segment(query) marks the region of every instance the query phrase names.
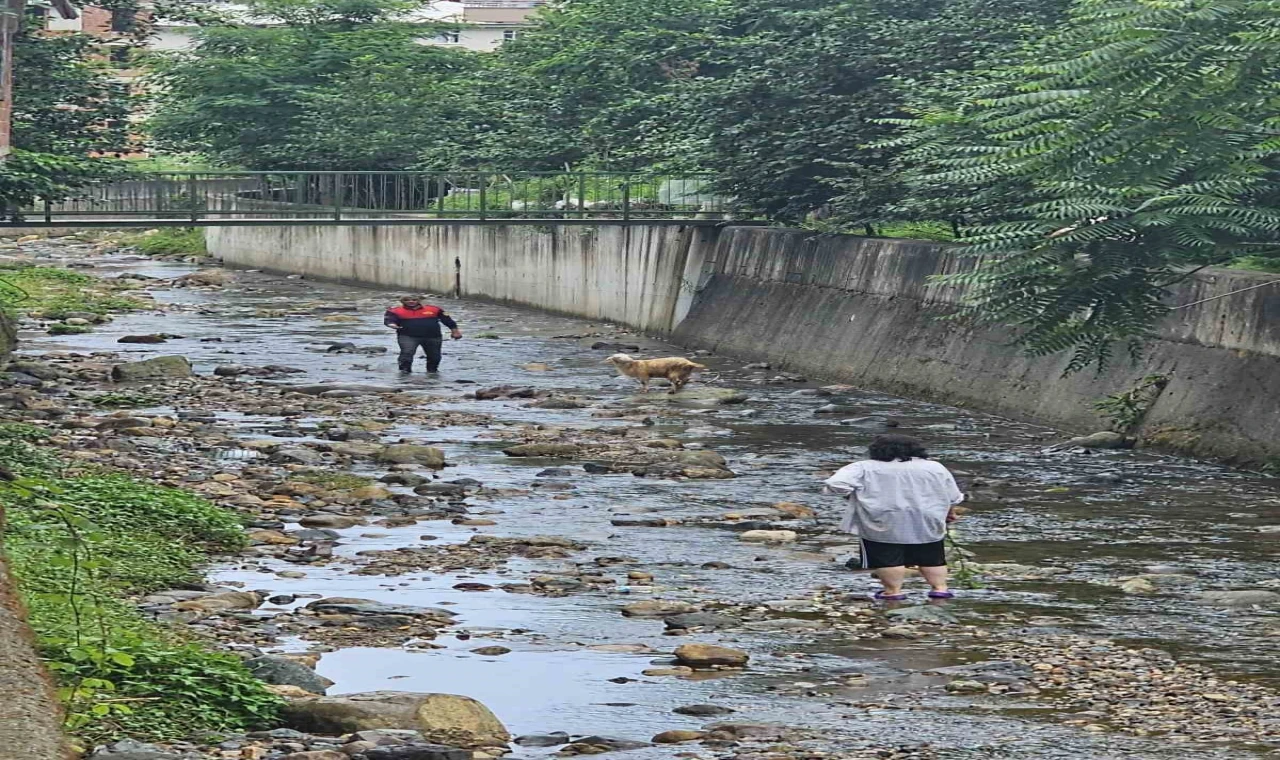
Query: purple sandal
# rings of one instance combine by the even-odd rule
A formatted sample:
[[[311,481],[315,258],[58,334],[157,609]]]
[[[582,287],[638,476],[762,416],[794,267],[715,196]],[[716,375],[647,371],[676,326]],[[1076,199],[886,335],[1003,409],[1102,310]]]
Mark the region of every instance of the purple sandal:
[[[928,592],[928,597],[932,599],[950,599],[955,597],[954,593],[950,591],[934,591],[932,590]]]
[[[873,599],[881,601],[902,601],[907,599],[907,595],[905,593],[891,594],[887,594],[883,591],[878,591],[873,595]]]

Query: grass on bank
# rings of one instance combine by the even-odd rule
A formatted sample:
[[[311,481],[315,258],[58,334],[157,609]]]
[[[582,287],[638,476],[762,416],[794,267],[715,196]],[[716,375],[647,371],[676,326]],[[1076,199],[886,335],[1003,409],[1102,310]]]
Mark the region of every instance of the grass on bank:
[[[20,310],[34,316],[49,319],[65,319],[70,313],[81,312],[99,315],[147,308],[147,303],[123,294],[112,286],[85,274],[62,268],[34,266],[0,267],[0,307],[10,311]]]
[[[231,655],[210,650],[174,629],[147,622],[128,599],[140,594],[199,582],[210,552],[234,551],[245,541],[238,516],[186,491],[157,486],[121,475],[68,473],[54,450],[39,445],[47,435],[40,427],[17,423],[0,424],[0,464],[19,479],[0,484],[0,499],[6,507],[5,549],[45,660],[56,677],[72,734],[93,742],[126,736],[149,740],[175,739],[203,732],[239,731],[271,725],[281,703]]]
[[[203,229],[181,227],[157,229],[127,235],[120,240],[121,245],[135,248],[140,253],[150,256],[206,256],[207,251]]]

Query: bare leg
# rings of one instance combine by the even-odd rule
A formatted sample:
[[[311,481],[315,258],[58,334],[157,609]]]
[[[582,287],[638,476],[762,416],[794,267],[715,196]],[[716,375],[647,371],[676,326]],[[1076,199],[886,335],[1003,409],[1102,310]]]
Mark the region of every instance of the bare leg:
[[[874,574],[884,587],[884,593],[888,595],[895,595],[901,593],[902,587],[906,572],[905,566],[896,566],[894,567],[886,567],[875,569]]]
[[[920,573],[930,585],[933,591],[944,592],[948,590],[948,568],[945,566],[923,567],[919,568]]]

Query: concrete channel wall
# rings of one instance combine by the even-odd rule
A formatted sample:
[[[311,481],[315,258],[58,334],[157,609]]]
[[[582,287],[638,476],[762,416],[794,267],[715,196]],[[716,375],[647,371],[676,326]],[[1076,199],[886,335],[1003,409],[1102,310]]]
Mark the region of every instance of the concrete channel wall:
[[[1263,287],[1173,312],[1138,363],[1121,356],[1103,375],[1089,371],[1061,379],[1066,358],[1029,359],[1009,345],[1009,333],[940,320],[963,294],[929,282],[929,277],[969,265],[942,245],[751,227],[716,228],[604,225],[598,227],[458,226],[270,227],[213,228],[208,231],[210,251],[231,264],[409,289],[444,292],[524,304],[572,315],[627,324],[687,345],[850,384],[1090,432],[1107,426],[1092,405],[1104,395],[1128,391],[1148,375],[1168,375],[1169,382],[1152,407],[1141,432],[1160,448],[1252,465],[1280,459],[1280,286]],[[1277,279],[1254,273],[1216,270],[1201,272],[1179,289],[1177,301],[1186,304]]]
[[[697,274],[716,237],[716,228],[672,225],[635,226],[602,224],[598,226],[476,225],[460,224],[436,225],[249,227],[209,228],[206,234],[210,252],[233,265],[299,273],[319,278],[481,298],[533,306],[560,313],[627,324],[654,334],[667,334],[690,306]],[[687,267],[693,280],[684,279]]]

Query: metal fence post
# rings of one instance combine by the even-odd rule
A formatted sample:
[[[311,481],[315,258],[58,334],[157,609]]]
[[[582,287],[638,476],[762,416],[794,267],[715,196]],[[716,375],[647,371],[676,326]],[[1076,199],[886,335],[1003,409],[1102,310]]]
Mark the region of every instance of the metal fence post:
[[[341,221],[343,201],[344,187],[342,183],[342,175],[335,172],[331,175],[334,195],[334,212],[333,217],[334,221]]]
[[[196,174],[191,174],[188,178],[188,188],[190,208],[190,221],[194,222],[199,220],[199,208],[196,189],[197,187]]]
[[[579,172],[579,189],[577,201],[578,215],[580,219],[585,219],[586,213],[586,176],[585,172]]]
[[[44,220],[46,224],[52,224],[52,205],[49,198],[43,198]]]
[[[622,204],[623,220],[626,221],[630,219],[631,193],[630,183],[631,181],[630,175],[624,175],[622,189]]]
[[[484,221],[487,217],[487,176],[483,173],[479,175],[479,220]]]

